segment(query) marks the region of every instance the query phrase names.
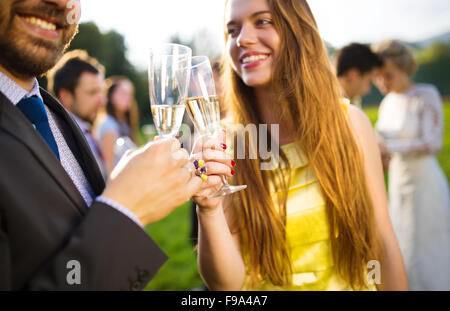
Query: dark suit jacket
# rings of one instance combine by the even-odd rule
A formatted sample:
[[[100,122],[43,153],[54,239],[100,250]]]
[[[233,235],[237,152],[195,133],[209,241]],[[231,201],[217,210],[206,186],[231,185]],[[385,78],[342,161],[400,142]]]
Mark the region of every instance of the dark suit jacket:
[[[0,290],[142,290],[167,258],[157,245],[150,239],[146,233],[129,218],[110,206],[97,202],[88,207],[68,175],[46,143],[34,129],[26,117],[0,91]],[[101,173],[81,131],[64,109],[51,95],[41,89],[41,94],[47,107],[56,114],[58,123],[68,144],[84,171],[96,195],[100,195],[105,186]],[[67,276],[77,271],[67,263],[72,260],[78,260],[81,270],[81,285],[68,285]]]

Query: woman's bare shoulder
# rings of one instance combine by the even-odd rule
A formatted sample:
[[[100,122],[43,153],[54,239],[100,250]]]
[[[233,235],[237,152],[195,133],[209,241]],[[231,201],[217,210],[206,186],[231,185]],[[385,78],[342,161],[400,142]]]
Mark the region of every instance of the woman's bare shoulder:
[[[369,119],[365,113],[360,109],[356,106],[350,105],[349,107],[348,114],[349,118],[348,119],[349,125],[354,135],[358,145],[365,155],[379,152],[377,139],[375,133],[374,129]]]
[[[359,108],[353,105],[349,105],[348,108],[349,123],[352,125],[353,129],[362,134],[373,133],[373,128],[371,123],[369,119],[365,113]]]

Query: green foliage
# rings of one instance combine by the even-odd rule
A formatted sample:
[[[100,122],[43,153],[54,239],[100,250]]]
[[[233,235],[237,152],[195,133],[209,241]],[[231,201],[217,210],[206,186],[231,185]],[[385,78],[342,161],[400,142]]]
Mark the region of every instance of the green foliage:
[[[371,92],[367,95],[363,97],[363,105],[366,106],[372,106],[372,107],[376,106],[380,103],[383,98],[383,96],[378,89],[373,84],[371,87]]]
[[[106,77],[117,75],[127,76],[134,84],[136,91],[136,99],[139,107],[141,123],[152,123],[152,119],[149,110],[149,103],[147,77],[147,73],[138,71],[127,59],[127,51],[124,36],[113,30],[103,33],[99,29],[96,24],[92,22],[79,24],[79,32],[72,42],[68,50],[81,49],[86,50],[90,56],[97,58],[105,67],[106,71]]]
[[[419,63],[422,64],[430,63],[450,58],[450,43],[440,42],[434,42],[430,47],[425,49],[418,53],[417,58]]]
[[[444,132],[443,147],[441,151],[438,156],[438,159],[440,164],[446,175],[448,180],[450,181],[450,101],[448,101],[444,106]]]
[[[222,38],[215,38],[208,28],[202,28],[195,33],[192,37],[188,38],[178,33],[172,35],[168,38],[168,42],[181,44],[188,46],[192,49],[192,55],[204,55],[210,57],[211,61],[216,60],[220,58],[223,51],[219,43]]]
[[[102,34],[96,24],[92,22],[79,24],[79,32],[72,42],[68,50],[81,49],[86,50],[90,56],[97,58],[106,68],[106,76],[119,75],[128,75],[134,71],[133,67],[126,58],[126,50],[124,37],[115,31],[110,31]]]
[[[420,65],[418,70],[414,78],[415,82],[431,83],[437,87],[442,95],[446,95],[450,94],[450,43],[436,42],[429,47],[419,52],[417,58]]]
[[[416,49],[415,52],[417,60],[419,66],[418,70],[412,80],[417,83],[430,83],[437,87],[442,96],[450,95],[450,42],[436,42],[421,49]],[[372,92],[363,98],[363,103],[367,105],[376,105],[381,101],[382,96],[376,87],[372,87]]]

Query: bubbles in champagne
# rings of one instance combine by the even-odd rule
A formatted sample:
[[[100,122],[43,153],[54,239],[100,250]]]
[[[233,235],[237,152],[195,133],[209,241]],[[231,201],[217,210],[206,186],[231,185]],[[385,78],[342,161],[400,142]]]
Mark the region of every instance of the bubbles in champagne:
[[[186,104],[187,111],[195,127],[200,134],[205,135],[214,135],[220,128],[220,110],[218,98],[217,96],[210,96],[209,98],[199,97],[192,97],[187,99]]]
[[[183,118],[185,110],[185,105],[152,105],[151,108],[156,128],[159,134],[162,138],[167,137],[174,137],[178,134]]]

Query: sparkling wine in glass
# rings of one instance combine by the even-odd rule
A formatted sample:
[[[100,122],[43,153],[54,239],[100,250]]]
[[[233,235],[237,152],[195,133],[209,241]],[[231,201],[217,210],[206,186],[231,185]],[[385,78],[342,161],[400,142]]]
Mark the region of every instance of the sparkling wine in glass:
[[[149,77],[149,90],[151,109],[156,129],[161,138],[172,138],[177,136],[182,122],[185,109],[185,105],[192,53],[192,51],[189,47],[177,44],[164,44],[150,49],[150,57],[148,73]]]
[[[221,129],[220,124],[220,107],[218,97],[216,93],[215,88],[212,69],[208,57],[204,56],[196,56],[192,57],[189,84],[187,91],[186,109],[197,131],[202,135],[210,136],[218,138]],[[223,184],[220,190],[209,198],[225,196],[247,188],[246,185],[235,186],[229,185],[224,175],[221,176]]]

